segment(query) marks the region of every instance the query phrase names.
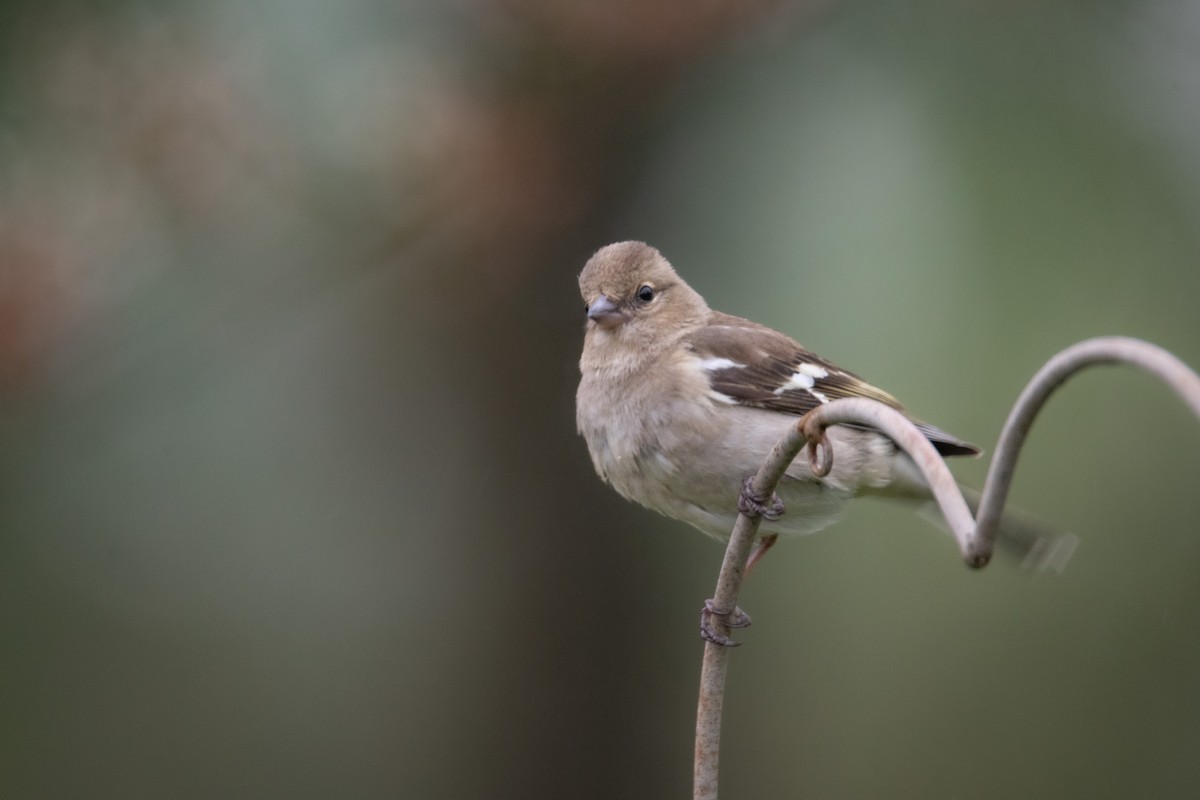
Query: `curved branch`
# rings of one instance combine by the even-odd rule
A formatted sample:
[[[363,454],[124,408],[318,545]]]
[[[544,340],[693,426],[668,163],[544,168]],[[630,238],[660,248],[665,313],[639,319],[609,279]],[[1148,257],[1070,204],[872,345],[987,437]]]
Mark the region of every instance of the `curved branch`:
[[[983,490],[976,523],[951,473],[928,439],[899,411],[865,397],[838,399],[815,408],[792,425],[753,478],[750,488],[758,497],[770,497],[792,461],[807,443],[814,474],[828,474],[834,457],[824,429],[833,424],[867,425],[884,433],[911,457],[927,482],[969,566],[982,567],[990,560],[1001,514],[1008,495],[1020,449],[1037,414],[1054,390],[1082,368],[1097,364],[1132,364],[1158,377],[1170,386],[1200,419],[1200,376],[1168,351],[1143,341],[1124,337],[1103,337],[1082,342],[1057,354],[1033,378],[1018,399],[1002,431]],[[709,640],[705,645],[698,710],[694,778],[694,799],[716,800],[721,718],[729,648]],[[748,556],[759,526],[759,518],[740,513],[728,544],[711,607],[719,611],[710,620],[720,634],[729,635],[721,612],[730,613],[736,606]]]
[[[931,490],[965,558],[972,550],[975,523],[967,503],[943,459],[926,436],[902,413],[877,401],[864,398],[846,398],[832,401],[817,407],[803,417],[796,427],[803,432],[813,448],[819,447],[827,453],[824,457],[827,462],[831,461],[824,431],[829,425],[842,424],[866,425],[885,434],[912,458]],[[990,557],[990,552],[981,558],[967,558],[971,567],[983,567]]]
[[[865,424],[876,428],[891,438],[912,457],[929,484],[964,553],[968,551],[974,526],[970,511],[945,463],[925,436],[901,413],[876,401],[863,398],[845,398],[821,405],[798,420],[775,446],[752,480],[750,487],[758,497],[771,497],[789,466],[806,445],[810,446],[814,470],[828,472],[834,456],[824,433],[828,426],[841,423]],[[716,800],[723,698],[730,647],[706,640],[700,681],[694,767],[694,799]],[[759,527],[760,517],[740,513],[726,549],[711,607],[727,614],[736,608],[748,556]],[[722,615],[710,617],[719,634],[729,635]]]
[[[1139,368],[1159,378],[1186,402],[1200,420],[1200,376],[1179,359],[1164,349],[1144,341],[1126,337],[1101,337],[1083,341],[1060,352],[1052,358],[1035,374],[1017,400],[1002,430],[983,488],[977,514],[976,533],[967,559],[990,557],[1013,478],[1020,450],[1036,416],[1053,392],[1069,378],[1088,366],[1108,364],[1125,364]]]

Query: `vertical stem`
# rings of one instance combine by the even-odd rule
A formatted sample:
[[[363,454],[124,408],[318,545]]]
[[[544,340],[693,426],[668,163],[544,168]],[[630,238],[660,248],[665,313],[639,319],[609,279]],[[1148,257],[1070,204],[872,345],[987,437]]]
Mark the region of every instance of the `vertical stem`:
[[[715,800],[718,796],[718,773],[723,702],[730,648],[706,640],[703,658],[697,714],[693,796],[695,800]],[[713,598],[713,607],[730,610],[735,608],[745,572],[745,566],[760,524],[760,518],[742,513],[738,516],[726,550]],[[752,487],[758,497],[770,497],[786,470],[808,440],[801,431],[802,417],[775,447],[755,476]],[[728,635],[729,631],[721,618],[713,616],[713,622],[721,633]]]
[[[698,702],[694,764],[694,800],[716,800],[718,793],[718,780],[721,726],[724,694],[729,657],[732,648],[705,640]],[[713,602],[715,607],[723,609],[734,609],[744,574],[744,567],[759,524],[759,518],[739,514],[722,566]],[[729,635],[729,630],[722,619],[714,616],[712,620],[722,634]]]

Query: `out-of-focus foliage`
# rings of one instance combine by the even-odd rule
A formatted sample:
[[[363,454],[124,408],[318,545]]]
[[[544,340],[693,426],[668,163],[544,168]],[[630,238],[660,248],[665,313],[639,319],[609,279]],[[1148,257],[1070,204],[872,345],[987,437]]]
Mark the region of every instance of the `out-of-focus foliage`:
[[[621,501],[595,479],[572,422],[581,317],[573,277],[594,247],[624,237],[654,242],[716,307],[768,322],[896,393],[921,417],[989,446],[1022,382],[1058,347],[1101,332],[1143,336],[1200,365],[1200,12],[1180,0],[1133,3],[668,3],[180,2],[10,5],[0,19],[0,789],[4,797],[685,797],[700,646],[694,624],[722,555],[716,544]],[[901,508],[866,502],[833,531],[775,548],[743,596],[756,621],[732,669],[722,780],[727,796],[962,797],[1186,796],[1195,787],[1191,759],[1200,743],[1199,425],[1161,388],[1133,372],[1108,370],[1070,383],[1038,423],[1019,470],[1014,501],[1078,534],[1084,543],[1066,575],[1032,577],[1001,561],[979,574],[962,569],[950,540]],[[965,482],[980,482],[984,461],[955,465]]]

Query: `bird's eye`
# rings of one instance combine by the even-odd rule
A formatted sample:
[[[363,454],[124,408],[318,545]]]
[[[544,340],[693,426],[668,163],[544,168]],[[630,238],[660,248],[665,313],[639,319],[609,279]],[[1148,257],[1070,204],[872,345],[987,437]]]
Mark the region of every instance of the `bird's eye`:
[[[642,285],[637,291],[637,296],[638,300],[644,303],[650,302],[654,297],[654,289],[649,285]]]

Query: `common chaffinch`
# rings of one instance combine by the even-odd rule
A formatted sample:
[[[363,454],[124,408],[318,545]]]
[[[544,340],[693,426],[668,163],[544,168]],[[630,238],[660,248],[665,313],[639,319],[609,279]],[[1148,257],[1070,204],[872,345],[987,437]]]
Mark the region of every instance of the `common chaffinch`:
[[[737,516],[744,480],[758,470],[768,453],[800,415],[819,405],[841,397],[867,397],[903,411],[896,398],[811,352],[784,333],[710,308],[654,247],[631,240],[602,247],[588,261],[578,279],[587,317],[577,396],[577,428],[586,441],[596,472],[624,497],[727,541]],[[834,454],[832,471],[822,478],[814,475],[807,458],[797,458],[776,489],[785,513],[765,513],[759,529],[759,556],[777,535],[812,534],[834,522],[848,501],[858,495],[884,495],[932,506],[931,493],[911,459],[882,434],[869,428],[835,425],[826,432]],[[1033,520],[1009,514],[1001,523],[999,541],[1033,567],[1061,569],[1073,549],[1074,537],[1059,535]],[[922,421],[909,417],[943,456],[979,455],[979,448]],[[967,491],[973,506],[978,496]]]

